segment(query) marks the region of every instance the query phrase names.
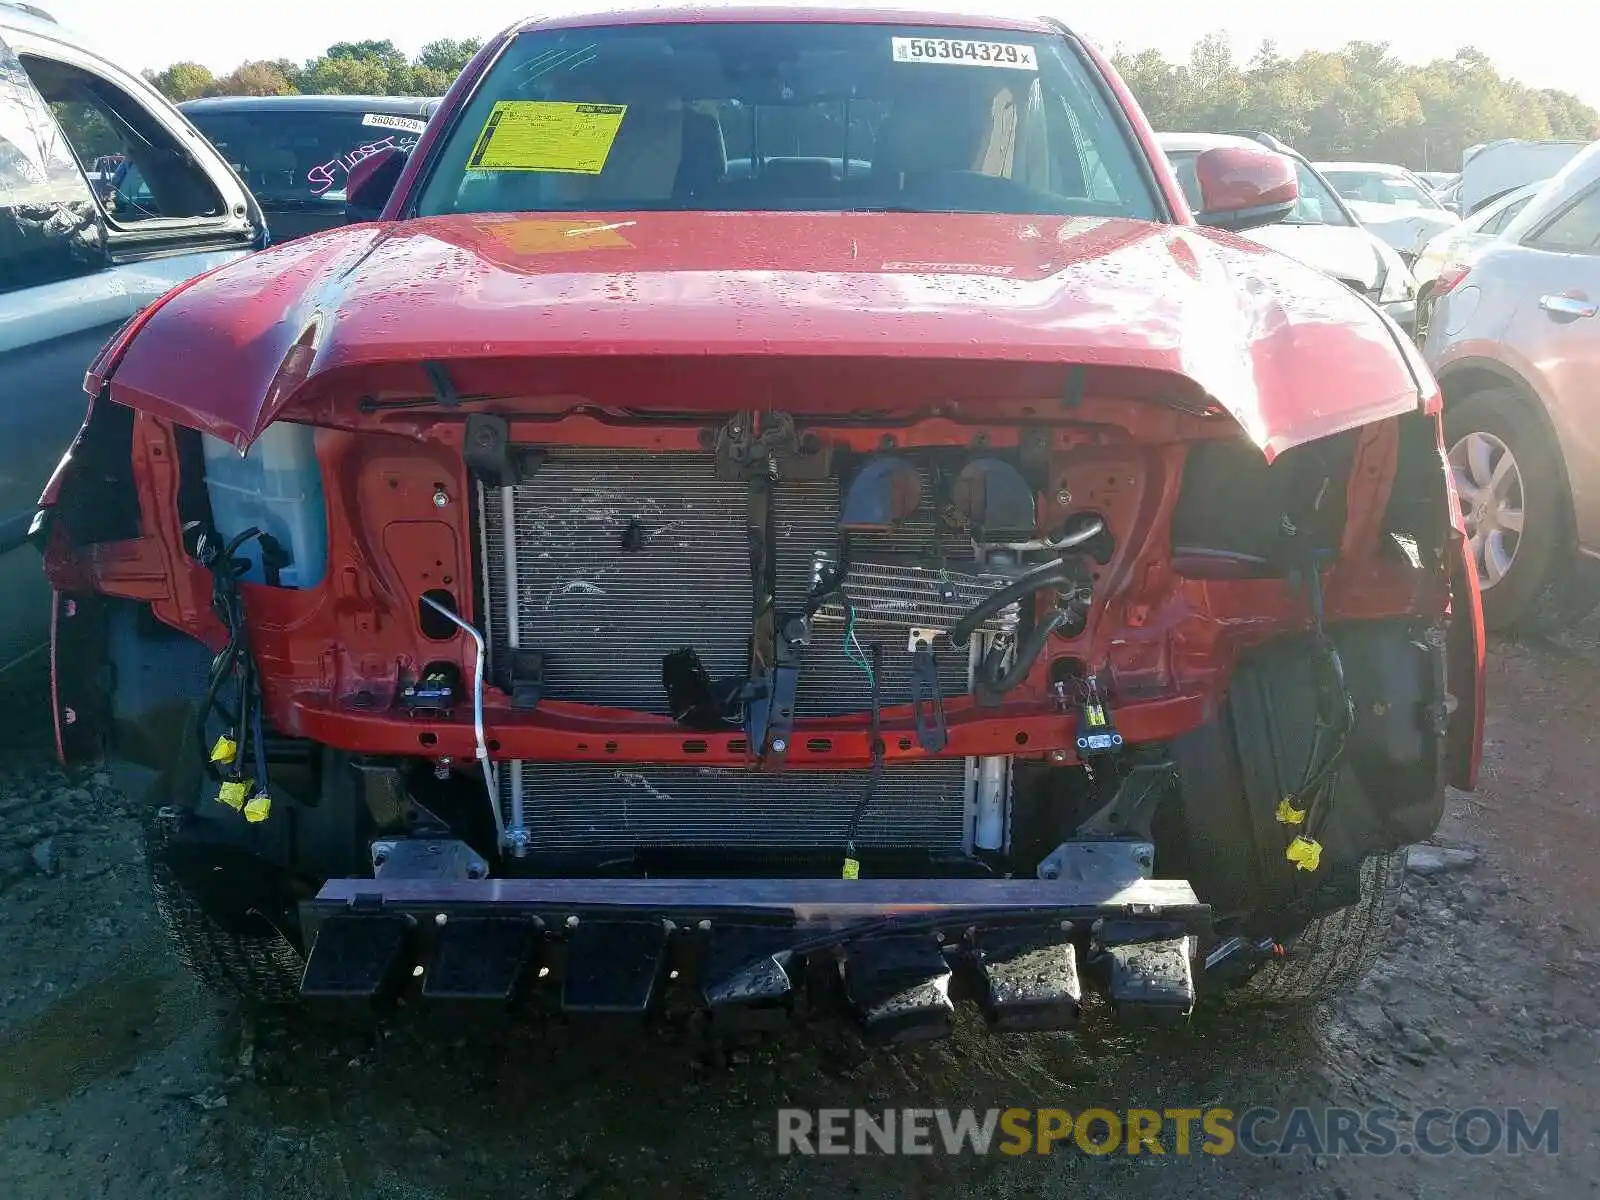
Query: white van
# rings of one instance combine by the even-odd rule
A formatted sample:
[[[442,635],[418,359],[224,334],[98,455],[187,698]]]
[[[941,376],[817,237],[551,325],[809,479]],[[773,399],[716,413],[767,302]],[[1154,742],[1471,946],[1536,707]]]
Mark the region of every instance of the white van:
[[[1456,197],[1457,210],[1464,217],[1476,212],[1486,204],[1517,188],[1553,177],[1590,143],[1578,141],[1502,139],[1469,148],[1463,156],[1463,168]]]

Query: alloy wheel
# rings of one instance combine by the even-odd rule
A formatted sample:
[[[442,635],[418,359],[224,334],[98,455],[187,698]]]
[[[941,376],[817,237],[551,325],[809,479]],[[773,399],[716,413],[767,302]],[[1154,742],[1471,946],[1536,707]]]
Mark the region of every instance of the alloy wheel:
[[[1524,522],[1524,494],[1522,477],[1514,455],[1500,438],[1479,429],[1463,436],[1452,446],[1448,456],[1481,588],[1487,590],[1500,583],[1511,569],[1522,537]]]

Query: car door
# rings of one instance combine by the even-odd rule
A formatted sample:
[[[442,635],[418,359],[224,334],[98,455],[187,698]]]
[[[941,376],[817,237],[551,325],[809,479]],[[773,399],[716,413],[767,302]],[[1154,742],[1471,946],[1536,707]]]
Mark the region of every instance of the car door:
[[[121,323],[180,281],[260,246],[263,230],[253,201],[220,160],[165,102],[147,84],[68,44],[12,29],[0,46],[0,136],[10,168],[0,167],[0,206],[8,217],[0,228],[0,499],[0,671],[46,642],[49,600],[34,552],[22,548],[39,493],[84,417],[83,375],[94,354]],[[157,171],[165,209],[130,208],[90,183],[90,169],[101,154],[125,154]]]
[[[1503,339],[1541,375],[1541,386],[1562,442],[1573,496],[1580,544],[1591,550],[1600,548],[1600,421],[1600,295],[1600,182],[1595,182],[1525,236],[1515,266],[1519,303]]]
[[[87,181],[10,46],[0,39],[0,629],[0,671],[36,647],[48,612],[48,593],[35,554],[22,550],[40,483],[83,414],[82,371],[105,334],[132,313],[128,295],[110,276],[103,222]]]

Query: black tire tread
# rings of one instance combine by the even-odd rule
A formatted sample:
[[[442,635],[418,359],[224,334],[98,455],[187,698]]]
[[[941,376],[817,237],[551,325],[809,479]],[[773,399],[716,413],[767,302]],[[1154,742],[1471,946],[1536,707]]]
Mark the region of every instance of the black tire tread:
[[[1228,998],[1235,1004],[1263,1007],[1295,1007],[1321,1002],[1352,991],[1366,975],[1386,943],[1396,913],[1405,867],[1405,851],[1401,850],[1367,857],[1360,866],[1360,895],[1357,902],[1314,919],[1291,946],[1285,958],[1270,960]]]
[[[156,910],[165,925],[180,962],[209,989],[226,997],[269,1006],[294,1005],[300,1003],[299,986],[304,959],[289,941],[263,921],[258,931],[232,929],[205,911],[158,855],[150,856],[151,880]]]

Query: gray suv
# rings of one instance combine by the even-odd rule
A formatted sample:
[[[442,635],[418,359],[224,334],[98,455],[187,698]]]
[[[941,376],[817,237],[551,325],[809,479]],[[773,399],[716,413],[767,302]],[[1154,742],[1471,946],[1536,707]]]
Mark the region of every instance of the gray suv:
[[[36,7],[0,1],[0,673],[46,645],[51,600],[36,553],[24,546],[40,491],[84,418],[84,372],[99,347],[130,317],[177,283],[265,245],[266,229],[257,203],[227,164],[191,125],[137,73],[124,70],[91,50]],[[118,157],[137,166],[147,186],[138,197],[120,196],[98,164]]]

